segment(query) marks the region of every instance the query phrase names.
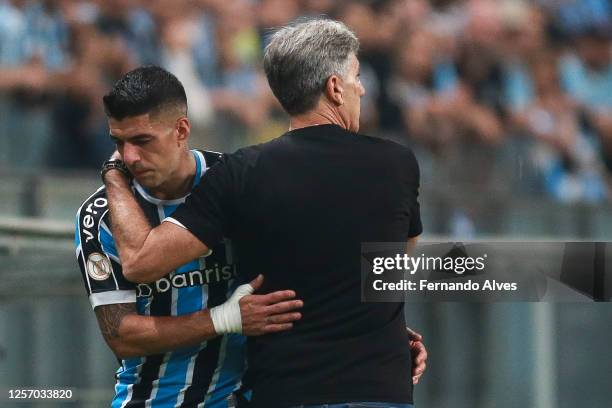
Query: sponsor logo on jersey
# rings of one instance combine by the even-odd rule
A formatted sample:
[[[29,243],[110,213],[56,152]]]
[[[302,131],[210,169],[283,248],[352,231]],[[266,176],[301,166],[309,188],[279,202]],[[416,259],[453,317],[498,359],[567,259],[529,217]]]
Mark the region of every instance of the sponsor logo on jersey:
[[[81,222],[81,231],[85,238],[85,244],[96,237],[95,228],[96,216],[100,213],[104,213],[107,209],[108,202],[106,198],[102,197],[98,197],[92,202],[87,205],[84,209],[83,216]]]
[[[147,284],[137,284],[137,297],[148,297],[152,296],[156,293],[163,293],[173,288],[182,288],[187,287],[200,286],[212,283],[231,280],[237,277],[237,272],[236,264],[231,265],[215,263],[210,267],[178,274],[172,274],[160,279],[153,283]]]
[[[88,256],[87,261],[87,272],[90,277],[95,280],[99,281],[103,281],[109,278],[112,272],[112,266],[110,262],[107,257],[100,253],[94,252]]]

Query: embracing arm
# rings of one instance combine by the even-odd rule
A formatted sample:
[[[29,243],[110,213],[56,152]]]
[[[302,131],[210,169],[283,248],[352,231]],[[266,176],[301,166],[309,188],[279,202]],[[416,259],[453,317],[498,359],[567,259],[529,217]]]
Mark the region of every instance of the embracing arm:
[[[157,227],[152,228],[135,198],[125,177],[118,171],[111,170],[106,173],[104,179],[110,212],[113,235],[122,263],[123,275],[130,281],[138,283],[149,283],[161,278],[178,267],[208,252],[208,247],[187,230],[169,222],[164,222]]]
[[[161,316],[157,317],[137,315],[135,303],[124,303],[98,306],[95,310],[96,317],[102,334],[107,343],[117,357],[122,359],[143,356],[160,353],[196,344],[217,336],[208,310],[203,310],[182,316]]]
[[[180,316],[146,316],[137,314],[135,303],[112,304],[97,306],[95,312],[102,335],[116,356],[123,359],[161,353],[197,344],[225,333],[241,333],[248,336],[254,336],[282,331],[290,329],[295,321],[300,319],[301,315],[297,310],[303,306],[303,302],[295,299],[295,291],[279,291],[264,295],[246,294],[261,286],[263,279],[261,275],[248,285],[241,285],[223,305]],[[211,316],[216,313],[220,317],[216,320]],[[236,308],[236,313],[231,313],[232,308]],[[249,290],[240,289],[249,287]]]

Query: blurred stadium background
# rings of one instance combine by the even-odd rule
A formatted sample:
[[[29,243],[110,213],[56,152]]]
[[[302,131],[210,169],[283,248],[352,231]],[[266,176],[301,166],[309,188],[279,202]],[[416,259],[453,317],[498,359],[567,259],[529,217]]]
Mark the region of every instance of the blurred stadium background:
[[[413,146],[421,166],[422,193],[421,202],[426,237],[440,236],[455,240],[478,238],[608,241],[612,236],[611,176],[612,164],[612,5],[609,0],[390,0],[382,1],[282,0],[0,0],[0,377],[0,406],[8,406],[6,388],[74,388],[77,400],[65,406],[106,407],[112,396],[116,361],[102,340],[82,285],[73,250],[73,218],[77,206],[100,184],[97,169],[112,150],[100,97],[122,73],[140,64],[158,64],[177,74],[187,90],[193,127],[192,146],[228,152],[281,134],[288,122],[268,89],[259,63],[269,30],[303,16],[326,15],[346,22],[361,38],[361,76],[367,92],[362,102],[362,131]],[[409,304],[407,310],[410,325],[424,333],[430,354],[428,371],[415,392],[418,407],[610,407],[612,376],[612,309],[609,304],[445,304]],[[61,406],[38,401],[17,406]]]

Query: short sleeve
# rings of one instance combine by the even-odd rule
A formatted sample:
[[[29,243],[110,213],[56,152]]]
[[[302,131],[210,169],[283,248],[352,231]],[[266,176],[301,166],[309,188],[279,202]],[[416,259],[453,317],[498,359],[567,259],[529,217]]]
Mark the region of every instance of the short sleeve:
[[[123,275],[120,262],[111,232],[105,220],[108,211],[106,198],[102,196],[93,196],[85,202],[77,212],[75,236],[76,256],[81,272],[84,283],[92,308],[103,305],[136,302],[136,285],[126,280]]]

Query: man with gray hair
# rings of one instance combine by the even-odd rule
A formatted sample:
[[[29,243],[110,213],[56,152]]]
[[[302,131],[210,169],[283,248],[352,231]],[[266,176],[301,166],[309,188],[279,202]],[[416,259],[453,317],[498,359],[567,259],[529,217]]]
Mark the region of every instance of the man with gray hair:
[[[318,19],[283,28],[274,34],[265,52],[264,66],[271,88],[290,117],[290,131],[267,143],[245,148],[224,157],[178,209],[158,227],[151,229],[134,199],[124,174],[110,169],[104,176],[117,245],[126,278],[135,282],[152,282],[188,260],[203,255],[225,236],[232,239],[242,267],[252,276],[265,272],[264,292],[292,288],[303,301],[302,319],[286,332],[248,340],[248,370],[244,382],[253,389],[252,407],[330,406],[337,407],[410,407],[412,403],[412,380],[417,382],[425,367],[426,353],[420,341],[411,341],[405,326],[404,303],[361,303],[360,250],[362,242],[415,242],[422,229],[418,202],[419,170],[413,151],[399,144],[358,134],[361,96],[366,92],[359,80],[358,39],[340,22]],[[235,311],[228,310],[216,317],[221,321],[233,321]]]

